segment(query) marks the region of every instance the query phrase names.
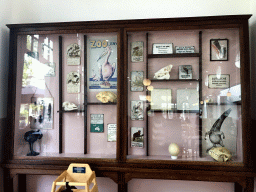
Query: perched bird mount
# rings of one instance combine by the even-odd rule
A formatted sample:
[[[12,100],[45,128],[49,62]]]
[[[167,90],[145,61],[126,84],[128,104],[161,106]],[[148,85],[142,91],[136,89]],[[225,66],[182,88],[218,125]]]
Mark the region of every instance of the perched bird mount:
[[[221,127],[224,121],[229,115],[231,111],[231,107],[230,109],[226,110],[216,121],[211,128],[210,131],[206,132],[205,135],[205,141],[208,134],[209,135],[209,139],[213,145],[213,146],[207,149],[206,152],[207,152],[218,145],[218,144],[224,147],[224,146],[222,138],[225,139],[225,136],[223,132],[221,131]]]
[[[31,130],[31,131],[26,132],[24,136],[24,139],[28,142],[30,147],[30,152],[26,155],[29,156],[35,156],[39,155],[39,153],[34,151],[33,149],[33,145],[36,140],[37,142],[37,140],[42,138],[43,136],[42,132],[39,130],[35,131]]]

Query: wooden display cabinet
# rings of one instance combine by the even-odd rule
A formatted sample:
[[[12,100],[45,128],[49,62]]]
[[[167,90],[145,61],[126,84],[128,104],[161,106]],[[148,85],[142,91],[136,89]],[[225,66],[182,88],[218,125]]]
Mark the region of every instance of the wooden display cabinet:
[[[8,104],[8,127],[6,131],[4,168],[5,172],[6,188],[10,187],[14,190],[25,189],[24,182],[27,174],[57,175],[67,168],[70,163],[88,163],[96,172],[96,176],[111,177],[118,185],[118,191],[127,191],[127,183],[133,178],[234,182],[234,191],[253,191],[254,169],[252,150],[254,142],[252,138],[253,131],[250,110],[250,70],[248,20],[251,15],[233,15],[226,16],[133,20],[30,24],[15,24],[7,25],[10,29],[10,50]],[[232,158],[226,162],[218,162],[208,155],[208,149],[224,145],[232,154]],[[34,143],[32,149],[24,139],[25,133],[32,130],[41,130],[42,138]],[[177,143],[181,151],[176,159],[172,159],[167,147],[172,143]],[[102,91],[111,91],[110,102],[104,103],[95,97]],[[62,108],[65,100],[78,106],[73,110]],[[160,74],[159,70],[171,64],[171,70]],[[209,136],[216,132],[217,141],[209,140]],[[27,156],[30,150],[40,153],[35,156]],[[146,79],[149,84],[142,83]],[[219,117],[219,123],[215,123]]]

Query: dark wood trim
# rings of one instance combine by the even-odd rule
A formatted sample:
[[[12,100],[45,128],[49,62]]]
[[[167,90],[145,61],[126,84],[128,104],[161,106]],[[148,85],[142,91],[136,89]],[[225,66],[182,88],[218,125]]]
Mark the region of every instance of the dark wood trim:
[[[247,21],[252,15],[248,14],[246,15],[233,15],[217,16],[195,17],[187,17],[173,18],[151,19],[146,19],[124,20],[118,20],[98,21],[94,21],[72,22],[64,22],[42,23],[20,24],[7,24],[7,28],[14,28],[18,32],[34,31],[39,29],[42,31],[57,30],[61,30],[65,29],[70,28],[77,30],[85,28],[97,29],[100,28],[118,28],[127,27],[125,28],[131,27],[144,25],[158,25],[163,26],[167,23],[172,23],[177,26],[178,25],[184,26],[187,25],[198,25],[199,21],[201,25],[205,25],[228,24],[239,23],[243,21]]]
[[[251,90],[250,68],[250,60],[249,39],[249,35],[248,37],[249,31],[248,22],[244,21],[240,28],[239,32],[240,38],[240,51],[241,81],[241,99],[242,121],[242,128],[243,126],[242,134],[243,152],[244,150],[243,156],[243,160],[246,167],[251,167],[255,166],[253,160],[255,158],[253,154],[254,149],[252,147],[253,140],[255,140],[252,134],[253,131],[252,126],[251,112],[250,108],[248,111],[248,106],[251,106],[251,94],[250,88]]]
[[[87,107],[88,103],[87,98],[87,89],[88,85],[87,78],[87,37],[88,36],[84,35],[84,105],[83,103],[84,109],[84,154],[87,154],[87,150],[88,144],[87,145],[88,140],[87,125]]]
[[[9,61],[8,82],[8,91],[7,110],[6,129],[4,129],[4,144],[5,142],[4,149],[4,153],[3,160],[5,161],[13,158],[14,141],[14,137],[15,117],[16,97],[16,90],[17,70],[17,35],[13,29],[11,29],[10,32],[9,54]]]
[[[202,116],[203,104],[201,103],[202,99],[202,63],[203,65],[202,60],[202,31],[199,31],[199,81],[200,79],[199,84],[199,103],[198,101],[199,105],[199,157],[202,157]]]
[[[127,78],[125,78],[127,75],[127,69],[125,65],[127,58],[128,57],[124,54],[127,49],[126,44],[127,39],[125,31],[122,27],[118,32],[117,36],[118,54],[117,52],[118,57],[118,61],[117,66],[118,66],[117,89],[117,153],[116,151],[117,157],[117,161],[120,162],[125,162],[126,160],[127,144],[126,146],[127,140],[127,136],[126,131],[127,119],[123,118],[126,114],[128,109],[127,108],[127,91],[126,87],[127,83]]]
[[[18,183],[24,182],[26,174],[54,174],[58,175],[66,169],[70,163],[88,163],[96,171],[96,175],[109,177],[117,183],[119,191],[127,191],[127,182],[134,178],[155,179],[169,179],[209,181],[235,182],[235,189],[240,191],[241,187],[246,191],[253,191],[253,178],[256,177],[255,167],[255,158],[252,154],[254,141],[252,136],[256,133],[252,128],[251,114],[249,109],[250,105],[250,68],[249,51],[248,20],[252,15],[231,15],[229,16],[195,17],[189,18],[157,19],[132,20],[116,21],[99,21],[56,23],[22,24],[7,25],[10,29],[10,44],[9,49],[10,57],[9,66],[8,101],[7,116],[4,137],[5,146],[4,153],[4,168],[8,186],[10,181]],[[128,67],[128,32],[167,30],[182,30],[221,29],[224,28],[239,28],[241,68],[242,102],[242,124],[243,128],[242,133],[244,157],[243,155],[243,162],[227,162],[223,163],[217,162],[165,160],[127,159],[128,151],[128,91],[127,87]],[[80,33],[86,33],[93,32],[97,33],[108,32],[116,32],[118,45],[117,54],[118,76],[117,85],[118,89],[117,94],[117,139],[116,156],[114,159],[98,158],[84,158],[54,157],[31,157],[13,156],[14,142],[15,114],[17,62],[17,35],[38,34],[57,34]],[[199,53],[193,54],[172,54],[171,57],[199,57],[199,69],[202,74],[202,35],[199,31]],[[62,39],[60,35],[59,42],[59,79],[59,92],[63,93],[62,61],[63,58]],[[60,127],[59,140],[60,144],[58,152],[62,153],[62,113],[62,94],[60,94],[59,103],[59,119]],[[168,57],[165,55],[149,55],[147,50],[147,58]],[[96,105],[99,103],[87,103],[85,92],[85,111],[78,111],[86,114],[86,105]],[[197,81],[202,89],[202,75],[198,79],[194,79],[190,81]],[[86,85],[86,62],[87,57],[85,52],[84,58],[85,66],[85,87]],[[86,139],[87,122],[85,117],[84,123]],[[84,149],[84,153],[86,153],[86,142],[85,140]],[[86,53],[86,38],[84,38],[85,48]],[[202,101],[202,94],[198,100]]]
[[[146,156],[149,156],[149,131],[148,124],[149,118],[147,114],[150,109],[150,106],[148,100],[146,100],[146,117],[145,115],[146,121]],[[147,31],[146,36],[146,79],[149,79],[149,53],[148,55],[149,51],[149,46],[148,44],[149,34]],[[146,89],[146,96],[149,96],[149,92],[147,88]],[[153,82],[152,79],[151,82]]]
[[[234,185],[234,192],[243,192],[243,187],[237,182],[235,182]]]
[[[169,58],[184,57],[199,57],[202,55],[199,53],[174,53],[172,54],[150,54],[149,53],[148,58]]]
[[[63,78],[62,72],[63,64],[63,60],[62,62],[63,55],[62,50],[63,52],[62,37],[63,36],[59,36],[59,111],[62,111],[62,106],[63,100],[62,96],[63,90],[63,82],[62,84]],[[62,131],[63,119],[63,114],[61,113],[59,113],[59,153],[62,153],[63,148],[62,145],[62,135],[63,129]]]

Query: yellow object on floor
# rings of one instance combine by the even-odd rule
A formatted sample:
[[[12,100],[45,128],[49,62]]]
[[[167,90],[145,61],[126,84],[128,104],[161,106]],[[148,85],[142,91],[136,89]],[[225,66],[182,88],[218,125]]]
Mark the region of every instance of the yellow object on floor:
[[[51,192],[61,192],[61,191],[66,189],[65,185],[66,187],[67,181],[69,186],[77,186],[75,187],[81,186],[86,188],[82,189],[72,189],[73,192],[98,192],[98,187],[97,185],[95,172],[91,170],[90,166],[87,164],[73,164],[73,163],[69,165],[68,169],[61,174],[53,183]],[[56,191],[56,186],[61,186],[57,189]]]

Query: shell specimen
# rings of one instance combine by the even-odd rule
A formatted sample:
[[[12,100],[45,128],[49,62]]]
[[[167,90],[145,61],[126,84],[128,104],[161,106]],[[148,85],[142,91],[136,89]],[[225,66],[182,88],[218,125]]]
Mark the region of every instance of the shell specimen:
[[[110,91],[103,91],[105,92],[101,92],[96,95],[96,98],[103,103],[116,103],[117,101],[117,95],[114,93]]]

